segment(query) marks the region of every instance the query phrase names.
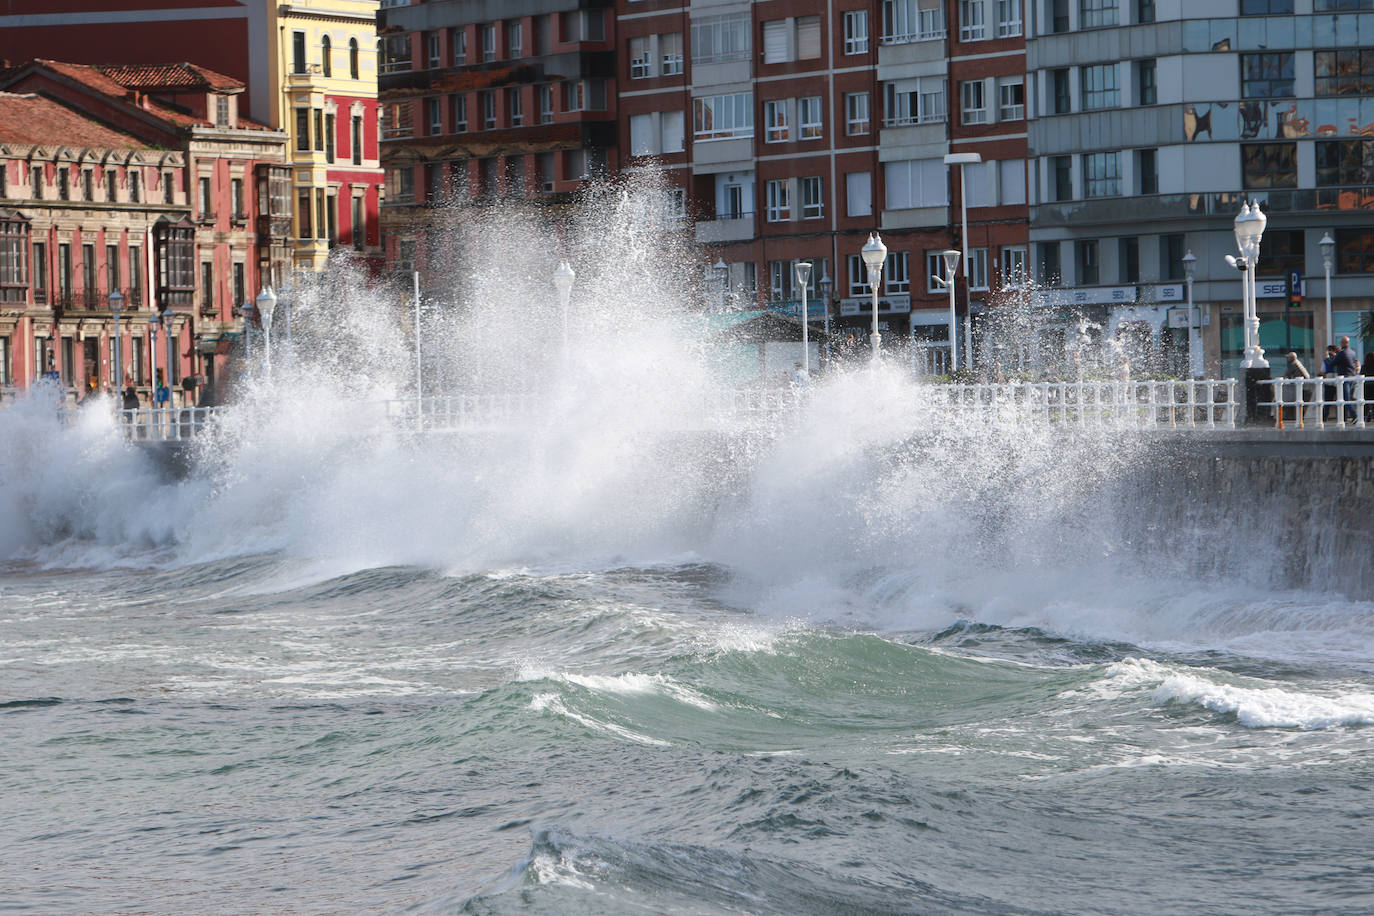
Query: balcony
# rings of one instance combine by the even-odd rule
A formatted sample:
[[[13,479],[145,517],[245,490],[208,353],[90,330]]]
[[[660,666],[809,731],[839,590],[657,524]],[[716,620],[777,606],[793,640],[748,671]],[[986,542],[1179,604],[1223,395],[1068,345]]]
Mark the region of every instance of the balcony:
[[[698,221],[695,226],[697,243],[710,244],[750,240],[756,235],[756,227],[754,213],[744,213],[737,217]]]
[[[1252,190],[1239,193],[1234,192],[1116,197],[1042,204],[1032,207],[1031,219],[1037,227],[1063,227],[1121,223],[1127,206],[1131,222],[1183,220],[1200,216],[1212,216],[1233,219],[1240,207],[1242,196],[1262,202],[1267,213],[1374,212],[1374,185],[1352,187],[1285,190]]]

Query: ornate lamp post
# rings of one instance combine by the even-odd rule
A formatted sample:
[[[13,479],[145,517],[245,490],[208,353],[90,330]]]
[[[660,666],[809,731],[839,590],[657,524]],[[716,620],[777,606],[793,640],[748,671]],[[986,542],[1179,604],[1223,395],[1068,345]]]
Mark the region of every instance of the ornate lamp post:
[[[122,340],[120,326],[120,312],[124,298],[119,289],[115,288],[108,294],[108,301],[113,317],[114,355],[113,366],[113,389],[118,400],[122,391]]]
[[[801,308],[803,355],[803,372],[808,378],[810,373],[809,358],[809,323],[808,288],[813,265],[810,261],[797,261],[794,266],[796,281],[801,290]]]
[[[961,226],[962,255],[966,277],[971,262],[970,257],[967,206],[967,166],[981,164],[983,160],[980,153],[951,153],[945,155],[944,162],[948,165],[958,165],[960,169]],[[956,326],[955,319],[951,318],[951,355],[953,360]],[[957,361],[952,361],[952,368],[957,368]]]
[[[870,233],[868,241],[861,250],[861,256],[867,268],[869,284],[871,290],[873,311],[871,336],[872,358],[875,364],[879,357],[881,339],[878,320],[878,293],[882,275],[883,266],[887,256],[887,248],[882,242],[878,233]]]
[[[1185,276],[1187,295],[1188,323],[1188,342],[1189,370],[1194,378],[1201,378],[1203,373],[1200,364],[1201,354],[1197,339],[1200,331],[1200,327],[1195,330],[1193,288],[1196,258],[1189,248],[1182,260]]]
[[[1324,270],[1325,312],[1325,326],[1328,342],[1334,342],[1336,338],[1332,322],[1331,283],[1334,265],[1334,259],[1336,243],[1327,232],[1319,242]]]
[[[1247,369],[1268,368],[1259,339],[1259,321],[1257,313],[1255,273],[1262,236],[1267,224],[1267,219],[1256,202],[1253,206],[1244,205],[1234,222],[1234,232],[1242,258],[1246,266],[1244,282],[1247,309],[1246,318],[1247,339],[1243,367]]]
[[[271,341],[270,334],[273,315],[277,302],[277,297],[270,287],[263,287],[256,299],[257,313],[263,328],[264,352],[264,363],[267,371],[270,375],[271,367]]]
[[[566,370],[569,354],[569,307],[571,291],[575,280],[575,272],[568,261],[562,260],[558,265],[553,276],[553,281],[558,293],[562,312],[562,359]]]

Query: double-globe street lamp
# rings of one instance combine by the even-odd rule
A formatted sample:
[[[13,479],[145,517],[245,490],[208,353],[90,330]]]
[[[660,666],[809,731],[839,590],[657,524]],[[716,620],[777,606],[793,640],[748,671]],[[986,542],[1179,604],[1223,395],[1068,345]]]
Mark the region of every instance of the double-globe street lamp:
[[[1262,236],[1267,224],[1267,219],[1257,203],[1244,205],[1234,221],[1234,232],[1240,255],[1240,259],[1227,255],[1227,263],[1242,271],[1243,308],[1245,327],[1245,356],[1242,366],[1245,370],[1268,369],[1268,364],[1259,341],[1259,320],[1257,315],[1255,273]]]
[[[808,288],[813,266],[811,261],[797,261],[794,266],[796,281],[801,291],[801,300],[800,313],[802,328],[803,358],[802,362],[804,375],[809,377],[810,373],[809,358],[809,321]]]
[[[1336,337],[1332,323],[1331,288],[1332,275],[1334,266],[1334,257],[1336,244],[1327,231],[1319,243],[1323,263],[1324,275],[1325,313],[1325,328],[1328,342],[1334,342]]]
[[[946,269],[946,275],[943,277],[936,275],[932,277],[937,284],[948,291],[949,307],[949,327],[950,357],[949,370],[951,374],[956,371],[958,363],[957,354],[957,327],[955,291],[955,279],[962,252],[955,249],[948,249],[941,252],[941,256]]]
[[[887,249],[877,232],[873,232],[861,250],[861,255],[867,270],[872,299],[872,330],[871,335],[872,359],[876,366],[879,356],[881,340],[878,317],[878,295],[883,266],[887,256]]]

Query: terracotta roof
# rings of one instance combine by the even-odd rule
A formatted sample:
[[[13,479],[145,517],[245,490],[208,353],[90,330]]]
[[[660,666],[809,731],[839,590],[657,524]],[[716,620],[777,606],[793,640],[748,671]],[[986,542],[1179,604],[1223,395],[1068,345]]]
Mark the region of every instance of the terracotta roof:
[[[105,149],[131,149],[146,148],[146,144],[134,137],[110,128],[56,101],[36,94],[0,92],[0,141],[16,144],[56,145]]]
[[[153,65],[98,65],[94,68],[110,79],[128,89],[149,90],[213,90],[225,92],[243,91],[245,85],[240,81],[208,69],[186,62]]]

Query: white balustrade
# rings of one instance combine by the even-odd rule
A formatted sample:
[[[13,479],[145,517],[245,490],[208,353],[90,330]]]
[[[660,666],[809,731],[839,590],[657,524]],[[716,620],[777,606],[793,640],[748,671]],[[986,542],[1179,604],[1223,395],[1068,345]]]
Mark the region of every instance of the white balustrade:
[[[1366,394],[1374,394],[1374,377],[1358,376],[1299,379],[1274,379],[1261,381],[1260,385],[1269,388],[1269,399],[1257,402],[1258,407],[1267,408],[1273,413],[1275,427],[1283,430],[1290,421],[1297,430],[1313,426],[1319,430],[1327,429],[1368,428],[1374,417],[1374,398]],[[1325,417],[1329,409],[1332,415],[1330,421]]]

